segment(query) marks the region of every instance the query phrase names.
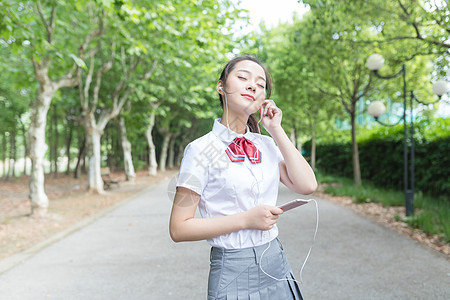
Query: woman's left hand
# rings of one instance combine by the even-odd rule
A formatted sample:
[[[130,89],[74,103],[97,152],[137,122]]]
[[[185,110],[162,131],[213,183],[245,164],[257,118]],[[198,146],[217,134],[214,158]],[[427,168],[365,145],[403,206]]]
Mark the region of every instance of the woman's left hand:
[[[261,114],[260,116],[262,121],[261,121],[265,129],[270,133],[271,131],[272,130],[276,128],[281,127],[282,113],[281,109],[277,107],[274,101],[269,99],[265,99],[260,110]]]

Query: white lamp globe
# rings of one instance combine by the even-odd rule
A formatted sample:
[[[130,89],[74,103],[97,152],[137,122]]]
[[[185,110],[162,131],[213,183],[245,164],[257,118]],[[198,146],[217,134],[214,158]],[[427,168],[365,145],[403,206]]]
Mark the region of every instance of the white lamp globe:
[[[449,92],[450,88],[450,87],[449,83],[444,80],[437,80],[433,85],[432,89],[434,93],[438,96],[441,96]]]
[[[377,118],[381,116],[385,112],[386,108],[384,104],[380,101],[374,101],[373,103],[372,101],[368,108],[368,112],[372,117]]]
[[[366,65],[369,70],[374,71],[379,70],[384,64],[384,59],[382,55],[378,54],[373,54],[369,56],[366,62]]]

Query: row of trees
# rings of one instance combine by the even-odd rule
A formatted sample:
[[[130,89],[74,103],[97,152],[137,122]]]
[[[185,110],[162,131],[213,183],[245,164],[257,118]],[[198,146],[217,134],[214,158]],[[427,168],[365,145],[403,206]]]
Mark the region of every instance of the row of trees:
[[[100,171],[102,161],[100,140],[108,123],[113,119],[118,119],[126,174],[129,179],[134,177],[131,149],[127,134],[124,110],[133,112],[142,122],[133,128],[145,128],[150,150],[150,173],[154,174],[156,170],[155,144],[152,137],[155,120],[160,115],[159,130],[163,135],[162,155],[165,155],[169,142],[185,128],[191,127],[196,114],[191,108],[204,106],[211,112],[210,96],[205,88],[216,76],[217,61],[225,61],[225,53],[230,52],[235,42],[230,30],[231,19],[238,17],[239,10],[234,9],[232,1],[67,1],[45,0],[39,1],[1,1],[1,39],[2,89],[1,105],[7,109],[2,112],[2,135],[8,134],[13,142],[20,129],[28,135],[22,139],[32,163],[30,179],[30,197],[34,214],[45,214],[48,206],[48,199],[44,190],[44,161],[47,150],[46,138],[47,122],[52,117],[48,113],[54,102],[61,106],[68,128],[73,120],[84,128],[84,142],[89,171],[89,191],[102,193],[103,187]],[[189,112],[190,118],[178,119]],[[9,149],[17,149],[12,141]],[[161,159],[163,170],[166,159]],[[70,157],[70,148],[65,151]]]
[[[275,87],[274,97],[284,112],[283,125],[299,148],[305,140],[312,139],[311,164],[315,165],[315,142],[334,140],[343,133],[336,129],[336,119],[347,119],[351,130],[354,181],[361,184],[357,138],[357,119],[361,107],[373,100],[389,99],[393,103],[400,99],[400,82],[375,80],[365,66],[366,57],[375,52],[382,53],[388,63],[383,72],[392,73],[405,62],[408,69],[408,84],[422,100],[432,97],[430,81],[448,76],[450,9],[438,1],[393,0],[345,1],[302,1],[311,8],[302,18],[294,17],[293,22],[238,39],[233,33],[235,19],[246,19],[245,14],[230,0],[177,1],[112,0],[82,1],[0,1],[2,7],[0,29],[0,65],[5,72],[0,73],[1,161],[26,156],[31,157],[30,196],[34,213],[45,213],[48,203],[43,184],[44,176],[43,163],[45,158],[57,161],[58,156],[65,156],[70,163],[77,154],[75,171],[79,172],[85,156],[89,177],[88,187],[91,192],[103,192],[100,167],[105,161],[101,156],[117,157],[120,149],[120,160],[128,179],[134,178],[134,165],[146,154],[150,175],[156,174],[158,153],[160,170],[179,161],[185,144],[211,128],[211,119],[221,114],[214,87],[221,67],[231,53],[254,53],[267,64],[273,75]],[[420,113],[424,117],[432,117],[437,107],[429,109]]]
[[[278,97],[287,110],[285,116],[291,129],[293,140],[300,131],[304,139],[312,139],[311,164],[315,165],[315,150],[317,137],[322,141],[331,142],[336,118],[349,120],[352,148],[353,176],[355,185],[361,185],[361,174],[358,149],[356,120],[360,111],[360,101],[365,107],[370,101],[388,99],[393,103],[401,101],[401,93],[402,85],[400,79],[385,81],[374,78],[365,65],[367,58],[374,53],[381,53],[387,62],[381,73],[395,74],[405,63],[408,71],[407,76],[408,90],[414,90],[421,100],[435,100],[431,87],[431,81],[444,78],[448,80],[450,60],[450,10],[444,1],[426,1],[406,0],[384,1],[376,0],[362,1],[304,0],[303,3],[309,5],[311,11],[301,18],[294,18],[293,24],[282,24],[275,29],[263,31],[260,43],[256,45],[256,51],[267,63],[272,68],[275,85],[274,97]],[[427,110],[421,117],[432,117],[438,106],[431,107],[421,106],[420,110]]]

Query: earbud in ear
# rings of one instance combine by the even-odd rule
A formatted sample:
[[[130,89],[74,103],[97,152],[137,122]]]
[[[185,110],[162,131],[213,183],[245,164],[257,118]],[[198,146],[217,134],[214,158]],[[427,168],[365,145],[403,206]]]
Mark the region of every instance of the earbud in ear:
[[[221,87],[217,88],[222,91],[223,91],[223,88]]]

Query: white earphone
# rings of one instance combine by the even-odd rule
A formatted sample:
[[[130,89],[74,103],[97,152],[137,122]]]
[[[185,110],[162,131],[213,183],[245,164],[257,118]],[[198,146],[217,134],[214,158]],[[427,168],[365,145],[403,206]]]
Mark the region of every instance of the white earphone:
[[[227,97],[226,93],[223,88],[222,86],[218,87],[218,89],[222,91],[223,93],[224,91],[225,100],[226,116],[227,128],[229,134],[230,132],[230,130],[228,118],[228,112]]]

